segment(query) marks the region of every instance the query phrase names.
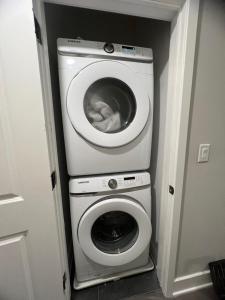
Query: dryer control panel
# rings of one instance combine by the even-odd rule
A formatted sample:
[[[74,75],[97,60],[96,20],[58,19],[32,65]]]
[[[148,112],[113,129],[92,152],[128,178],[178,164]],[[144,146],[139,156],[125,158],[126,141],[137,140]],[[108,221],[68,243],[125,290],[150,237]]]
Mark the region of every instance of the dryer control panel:
[[[57,41],[58,50],[59,54],[73,54],[79,56],[83,56],[108,58],[113,59],[111,58],[119,59],[123,60],[123,59],[132,61],[132,60],[136,61],[140,61],[150,63],[153,61],[153,54],[152,49],[148,48],[128,45],[124,45],[108,42],[102,42],[90,41],[79,39],[72,39],[58,38]]]
[[[91,177],[86,177],[71,179],[69,183],[69,189],[71,194],[94,193],[111,191],[127,189],[144,186],[150,184],[150,174],[146,172],[142,172],[140,173],[130,173],[114,175],[99,176]]]

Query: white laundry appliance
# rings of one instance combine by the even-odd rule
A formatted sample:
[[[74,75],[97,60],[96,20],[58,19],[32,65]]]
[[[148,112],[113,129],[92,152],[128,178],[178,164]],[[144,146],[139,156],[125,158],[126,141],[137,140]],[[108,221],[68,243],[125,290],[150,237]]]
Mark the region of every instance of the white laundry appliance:
[[[149,169],[150,163],[151,142],[153,118],[153,55],[151,49],[124,45],[88,41],[77,39],[63,39],[58,39],[58,61],[63,121],[68,173],[72,176],[123,172]]]
[[[70,192],[70,198],[71,216],[75,262],[75,271],[74,288],[79,289],[104,282],[139,273],[151,270],[154,268],[153,264],[149,256],[149,245],[152,233],[151,220],[151,202],[150,175],[146,172],[128,173],[124,174],[92,177],[86,177],[71,179],[69,184]]]

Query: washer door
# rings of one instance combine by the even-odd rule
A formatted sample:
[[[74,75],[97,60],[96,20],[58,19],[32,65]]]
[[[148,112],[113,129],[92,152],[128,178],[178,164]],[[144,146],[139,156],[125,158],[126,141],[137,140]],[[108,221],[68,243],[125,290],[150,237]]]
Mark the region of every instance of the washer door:
[[[148,95],[143,86],[141,80],[134,71],[127,66],[119,62],[111,61],[101,61],[89,65],[80,71],[72,80],[69,87],[67,95],[67,109],[70,120],[75,130],[84,138],[88,141],[96,145],[104,147],[118,147],[127,144],[136,138],[144,128],[147,122],[150,110],[150,103]]]
[[[149,217],[141,205],[136,202],[135,201],[123,198],[111,198],[96,203],[87,210],[81,218],[78,228],[78,237],[80,245],[86,256],[96,263],[107,266],[117,266],[129,263],[141,255],[148,245],[150,241],[152,231],[151,224]]]

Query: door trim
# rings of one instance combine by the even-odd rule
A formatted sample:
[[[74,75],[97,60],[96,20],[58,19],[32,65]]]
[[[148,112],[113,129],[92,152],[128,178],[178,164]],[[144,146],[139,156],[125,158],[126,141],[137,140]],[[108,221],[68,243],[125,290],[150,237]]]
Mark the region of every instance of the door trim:
[[[163,181],[161,193],[161,203],[158,258],[157,272],[161,287],[165,296],[169,297],[173,295],[175,275],[176,271],[176,262],[178,246],[181,208],[187,144],[188,128],[190,109],[193,73],[199,4],[199,0],[98,0],[48,0],[48,2],[112,12],[164,20],[171,21],[171,29],[168,84],[167,99],[167,110],[165,140],[163,166]],[[45,23],[44,10],[44,0],[33,0],[33,4],[37,9],[37,18],[41,26],[43,41],[43,51],[39,50],[39,56],[41,67],[41,75],[44,79],[44,102],[48,103],[45,107],[46,118],[48,122],[50,156],[52,156],[53,164],[58,168],[56,148],[56,139],[54,127],[54,119],[52,105],[48,51]],[[174,195],[169,194],[168,189],[169,184],[175,187],[175,191]],[[54,196],[61,202],[60,186]],[[60,204],[57,209],[59,215],[63,213],[59,211]]]
[[[190,110],[195,53],[199,4],[199,0],[186,0],[180,11],[172,21],[169,66],[166,127],[163,168],[164,172],[161,194],[161,202],[159,243],[158,264],[157,272],[164,294],[169,297],[173,296],[176,274],[177,256],[179,244],[179,238],[181,222],[181,210],[183,191],[183,186],[185,171],[186,154],[188,143],[188,130]],[[168,189],[169,185],[174,186],[174,195],[170,194]]]
[[[37,46],[39,62],[39,66],[42,88],[43,104],[45,116],[45,122],[47,138],[49,157],[50,172],[49,176],[51,176],[52,171],[59,175],[59,168],[57,147],[54,116],[53,109],[52,98],[51,81],[48,56],[47,37],[44,13],[44,1],[34,0],[32,1],[34,14],[36,18],[39,23],[41,29],[42,39],[42,45],[37,42]],[[65,225],[64,220],[62,200],[61,185],[59,180],[52,192],[53,195],[58,233],[60,252],[60,257],[61,261],[62,269],[69,277],[70,271],[68,259],[71,258],[67,256],[69,252],[73,258],[72,251],[72,239],[70,245],[66,245]],[[71,299],[71,289],[70,280],[66,280],[66,286],[64,292],[64,299],[69,300]],[[62,286],[63,284],[63,277],[64,273],[62,273]],[[67,246],[69,247],[68,252],[67,251]]]

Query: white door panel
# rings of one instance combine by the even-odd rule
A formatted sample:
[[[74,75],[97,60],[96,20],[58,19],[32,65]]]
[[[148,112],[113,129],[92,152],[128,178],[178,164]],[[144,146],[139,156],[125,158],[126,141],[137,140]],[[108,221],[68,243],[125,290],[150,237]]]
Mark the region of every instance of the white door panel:
[[[60,250],[59,236],[55,202],[53,195],[50,176],[51,172],[49,158],[43,106],[37,49],[33,17],[32,4],[31,0],[1,0],[0,5],[0,34],[1,38],[0,49],[0,190],[0,300],[7,300],[62,300],[67,298],[63,290],[63,274],[65,270],[65,265]]]
[[[0,299],[9,300],[13,299],[22,300],[29,300],[34,299],[33,289],[32,285],[29,265],[29,261],[27,251],[27,243],[26,232],[23,232],[11,237],[2,238],[0,241],[0,262],[1,268],[5,271],[0,273]]]

